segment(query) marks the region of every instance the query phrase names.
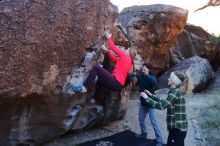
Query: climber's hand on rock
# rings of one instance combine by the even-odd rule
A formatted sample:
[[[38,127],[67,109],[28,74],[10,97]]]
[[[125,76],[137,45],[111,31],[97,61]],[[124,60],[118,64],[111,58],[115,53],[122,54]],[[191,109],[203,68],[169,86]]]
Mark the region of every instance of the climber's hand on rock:
[[[107,51],[108,51],[108,48],[104,45],[102,45],[102,50]]]
[[[105,37],[108,38],[106,39],[111,38],[112,34],[109,30],[105,30]]]

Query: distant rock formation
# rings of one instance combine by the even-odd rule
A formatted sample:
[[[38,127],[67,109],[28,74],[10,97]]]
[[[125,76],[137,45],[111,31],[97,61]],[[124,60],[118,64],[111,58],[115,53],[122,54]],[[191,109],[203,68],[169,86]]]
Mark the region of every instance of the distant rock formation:
[[[187,24],[185,27],[184,31],[178,36],[173,46],[170,50],[170,65],[171,67],[176,64],[177,64],[186,59],[195,56],[199,56],[203,58],[205,58],[210,62],[213,67],[219,66],[218,59],[218,52],[217,47],[214,46],[216,45],[210,45],[210,43],[209,41],[212,36],[202,28],[201,27]]]
[[[205,40],[208,40],[211,36],[211,34],[210,34],[201,27],[200,26],[196,26],[191,24],[186,24],[186,26],[184,28],[185,30],[194,34],[195,35],[196,35],[201,38]]]

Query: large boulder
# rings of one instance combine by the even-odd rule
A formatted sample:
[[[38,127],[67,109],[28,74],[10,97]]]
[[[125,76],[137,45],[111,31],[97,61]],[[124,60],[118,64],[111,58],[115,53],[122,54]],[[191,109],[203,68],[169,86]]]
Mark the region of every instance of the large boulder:
[[[131,46],[137,48],[139,53],[143,58],[144,61],[153,64],[156,70],[154,71],[158,72],[162,71],[168,68],[168,62],[169,50],[172,45],[177,37],[183,30],[187,20],[188,12],[187,10],[173,6],[157,4],[158,5],[139,6],[135,6],[124,9],[119,15],[116,21],[115,25],[123,31],[123,34],[125,34],[129,41]]]
[[[217,38],[215,38],[215,42],[213,46],[213,50],[215,51],[215,54],[213,54],[214,58],[211,63],[212,64],[214,69],[216,70],[219,69],[220,65],[220,36]]]
[[[85,103],[85,98],[77,98],[76,96],[72,97],[53,96],[45,96],[33,95],[26,98],[11,99],[5,100],[7,99],[1,99],[0,106],[1,106],[0,111],[0,124],[1,128],[0,135],[1,139],[0,140],[0,145],[5,146],[30,145],[41,145],[42,143],[54,138],[63,134],[70,129],[73,124],[76,123]]]
[[[95,44],[99,45],[103,42],[101,36],[105,27],[112,27],[116,17],[117,13],[109,1],[96,1],[98,0],[72,2],[68,1],[48,0],[50,1],[41,0],[37,2],[33,1],[5,1],[1,2],[0,10],[1,14],[1,21],[0,25],[1,29],[1,36],[0,40],[1,44],[1,60],[0,64],[1,70],[1,83],[0,87],[2,95],[9,96],[20,96],[24,97],[29,94],[35,93],[40,94],[46,94],[52,90],[58,85],[63,85],[67,75],[71,73],[73,67],[78,68],[81,61],[85,54],[85,51],[91,51],[91,45]]]
[[[203,58],[205,58],[210,62],[213,67],[217,65],[216,59],[217,61],[218,57],[217,58],[218,53],[217,48],[212,45],[210,45],[209,41],[212,36],[210,34],[200,27],[195,26],[191,25],[187,24],[189,25],[186,25],[184,31],[179,35],[174,44],[172,48],[171,46],[170,53],[170,66],[172,66],[179,63],[184,60],[188,58],[190,58],[194,56],[199,56]]]
[[[170,50],[170,61],[171,65],[173,65],[177,64],[186,59],[195,56],[207,57],[209,49],[208,48],[207,40],[203,39],[196,35],[192,33],[185,30],[178,36],[178,37],[175,42],[173,46]]]
[[[187,59],[178,64],[174,66],[163,74],[162,76],[158,78],[158,87],[159,89],[168,87],[167,82],[171,72],[176,71],[178,71],[184,75],[187,80],[186,79],[187,83],[184,85],[186,86],[185,88],[187,93],[197,92],[201,91],[206,88],[211,78],[212,79],[214,75],[213,69],[207,60],[198,56],[194,56],[194,57]]]
[[[0,145],[8,146],[9,145],[33,145],[42,143],[63,134],[72,128],[75,130],[95,125],[95,122],[100,122],[103,118],[103,107],[98,106],[89,108],[86,104],[86,94],[76,94],[69,96],[61,94],[62,88],[66,81],[76,84],[82,83],[85,78],[89,69],[99,61],[99,57],[100,51],[99,46],[103,43],[102,34],[105,27],[113,28],[114,22],[118,14],[118,10],[107,0],[93,0],[87,1],[81,0],[75,1],[59,0],[17,1],[19,0],[11,1],[1,1],[0,10],[0,60],[0,107]]]

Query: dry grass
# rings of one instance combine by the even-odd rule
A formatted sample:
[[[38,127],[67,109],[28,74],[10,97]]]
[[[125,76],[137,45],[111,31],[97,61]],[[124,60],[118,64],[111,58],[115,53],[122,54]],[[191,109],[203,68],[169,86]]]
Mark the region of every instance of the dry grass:
[[[206,98],[212,98],[213,100],[213,96],[216,96],[216,97],[214,97],[215,101],[211,103],[202,109],[201,110],[199,116],[200,126],[202,130],[204,137],[211,146],[219,146],[220,142],[220,107],[220,98],[217,97],[219,95],[216,94],[214,95],[210,95]]]

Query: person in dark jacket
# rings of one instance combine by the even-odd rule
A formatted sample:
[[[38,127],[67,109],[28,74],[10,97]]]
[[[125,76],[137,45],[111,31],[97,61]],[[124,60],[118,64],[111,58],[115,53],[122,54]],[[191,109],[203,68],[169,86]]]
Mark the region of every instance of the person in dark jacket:
[[[157,142],[157,146],[162,146],[163,142],[163,140],[160,128],[159,128],[156,117],[156,113],[155,109],[151,108],[147,105],[145,100],[144,98],[140,96],[140,103],[141,101],[139,112],[139,121],[141,132],[141,134],[136,136],[139,137],[146,138],[147,136],[147,129],[145,123],[145,119],[148,113],[149,113],[150,121],[155,133],[156,138]],[[152,65],[148,63],[144,63],[141,71],[136,74],[137,81],[137,85],[138,83],[140,93],[145,91],[146,90],[150,91],[153,95],[157,84],[157,81],[155,75],[151,72],[152,66]]]

